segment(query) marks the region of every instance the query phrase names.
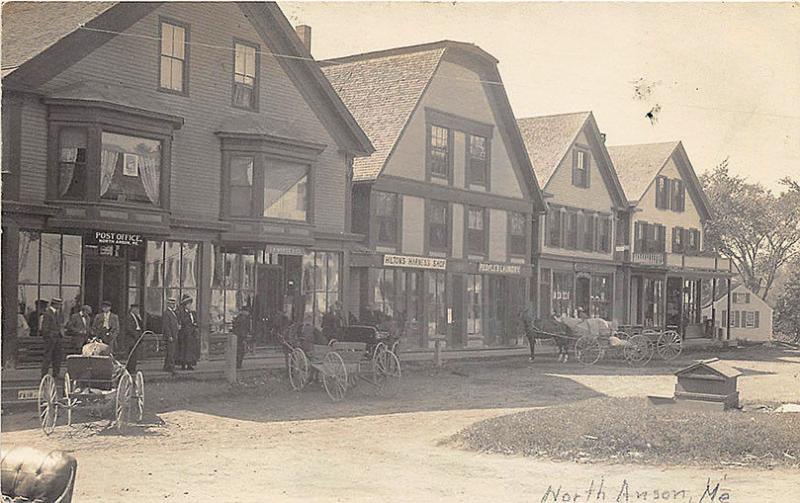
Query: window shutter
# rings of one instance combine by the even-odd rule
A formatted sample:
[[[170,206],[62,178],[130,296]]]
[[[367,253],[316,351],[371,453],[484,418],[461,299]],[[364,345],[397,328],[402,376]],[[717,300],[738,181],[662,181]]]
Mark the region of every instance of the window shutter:
[[[760,322],[760,312],[758,311],[754,311],[754,328],[759,328]]]
[[[550,208],[547,212],[545,216],[545,246],[552,246],[552,232],[554,223],[553,214],[553,208]]]
[[[578,158],[577,151],[573,151],[572,162],[572,184],[574,185],[578,185],[578,179],[577,160]]]
[[[745,302],[746,304],[750,304],[750,293],[745,293]]]
[[[634,252],[643,252],[642,235],[642,223],[637,221],[635,224],[634,250]]]
[[[665,178],[664,189],[663,204],[664,202],[664,209],[670,209],[671,191],[671,181]]]
[[[585,185],[587,188],[591,186],[590,175],[591,171],[590,168],[590,157],[589,152],[586,152],[583,157],[584,161]]]

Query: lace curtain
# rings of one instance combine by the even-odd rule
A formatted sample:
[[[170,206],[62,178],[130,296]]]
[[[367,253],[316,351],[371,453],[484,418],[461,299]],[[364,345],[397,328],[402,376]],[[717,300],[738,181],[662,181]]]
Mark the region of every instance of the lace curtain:
[[[77,160],[78,151],[78,147],[62,147],[60,150],[60,158],[59,189],[59,195],[64,196],[67,192],[72,184],[74,173],[75,164]]]
[[[139,170],[142,183],[148,198],[154,205],[159,205],[160,173],[160,154],[155,155],[141,155],[140,158]]]
[[[119,152],[106,149],[103,149],[101,153],[101,169],[100,192],[101,197],[105,195],[111,184],[119,156]]]

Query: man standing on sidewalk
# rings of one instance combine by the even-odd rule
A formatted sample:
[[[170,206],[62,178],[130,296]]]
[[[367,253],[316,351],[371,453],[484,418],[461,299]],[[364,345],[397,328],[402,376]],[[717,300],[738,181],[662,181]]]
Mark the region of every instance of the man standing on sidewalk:
[[[43,337],[44,349],[41,373],[44,378],[52,365],[53,371],[53,377],[58,379],[60,371],[60,367],[62,356],[62,327],[59,318],[59,312],[63,301],[59,298],[53,298],[50,302],[50,306],[44,311],[41,322],[40,333]]]
[[[165,357],[163,370],[174,374],[175,351],[179,328],[179,324],[177,315],[175,311],[176,307],[176,298],[169,298],[167,301],[167,309],[163,312],[162,321],[162,328],[163,334],[166,344]]]
[[[139,313],[139,308],[138,304],[131,304],[129,308],[129,312],[126,324],[126,333],[125,342],[123,346],[124,354],[119,356],[123,357],[127,356],[128,360],[127,366],[128,370],[131,374],[135,374],[138,362],[139,349],[137,348],[135,352],[131,353],[143,330],[143,325],[141,317]]]
[[[246,348],[246,342],[251,333],[251,322],[250,309],[248,305],[245,305],[235,318],[233,321],[233,331],[237,338],[237,353],[236,357],[237,365],[237,369],[241,369],[243,364],[243,360]]]
[[[78,313],[73,314],[70,318],[66,326],[66,334],[71,337],[78,339],[80,342],[79,347],[83,346],[88,340],[90,333],[92,309],[89,305],[83,305]]]

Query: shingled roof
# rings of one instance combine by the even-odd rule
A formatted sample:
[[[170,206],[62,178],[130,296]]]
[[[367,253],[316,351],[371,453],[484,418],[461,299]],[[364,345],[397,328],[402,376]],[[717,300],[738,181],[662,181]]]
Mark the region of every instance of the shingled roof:
[[[85,23],[93,19],[119,2],[8,2],[2,6],[2,71],[3,77],[77,29]]]
[[[590,112],[579,112],[554,115],[523,118],[516,121],[529,155],[540,186],[544,187],[574,142],[577,136],[590,116]]]
[[[354,181],[368,181],[376,179],[433,76],[445,51],[442,46],[435,49],[417,52],[389,53],[385,56],[379,54],[374,58],[347,58],[322,62],[322,70],[373,144],[375,151],[371,156],[354,159]]]
[[[672,141],[673,142],[627,145],[609,146],[607,149],[614,165],[619,179],[626,193],[631,200],[638,201],[642,196],[658,173],[678,146],[680,142]]]

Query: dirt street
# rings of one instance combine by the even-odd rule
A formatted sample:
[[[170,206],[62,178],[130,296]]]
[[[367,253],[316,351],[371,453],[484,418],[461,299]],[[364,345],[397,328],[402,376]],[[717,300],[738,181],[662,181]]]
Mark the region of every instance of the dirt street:
[[[712,469],[559,463],[516,457],[472,453],[437,445],[438,441],[472,422],[526,407],[536,407],[601,395],[628,396],[672,393],[674,366],[655,365],[639,370],[616,365],[587,368],[545,360],[533,366],[518,360],[451,363],[444,369],[409,367],[400,394],[392,400],[375,397],[363,383],[343,403],[331,404],[317,386],[298,394],[286,390],[286,383],[276,377],[257,385],[229,388],[221,384],[177,383],[150,386],[146,422],[123,437],[106,428],[106,420],[59,427],[49,439],[31,425],[34,414],[20,413],[3,417],[3,445],[20,444],[73,450],[79,462],[75,501],[131,502],[174,501],[184,502],[339,501],[589,501],[645,501],[652,501],[656,490],[661,500],[699,503],[710,480],[710,493],[702,500],[741,502],[800,502],[799,472],[782,470],[760,471],[730,467]],[[800,354],[759,352],[730,362],[744,372],[740,388],[745,404],[800,400]],[[232,390],[236,398],[223,398]]]

